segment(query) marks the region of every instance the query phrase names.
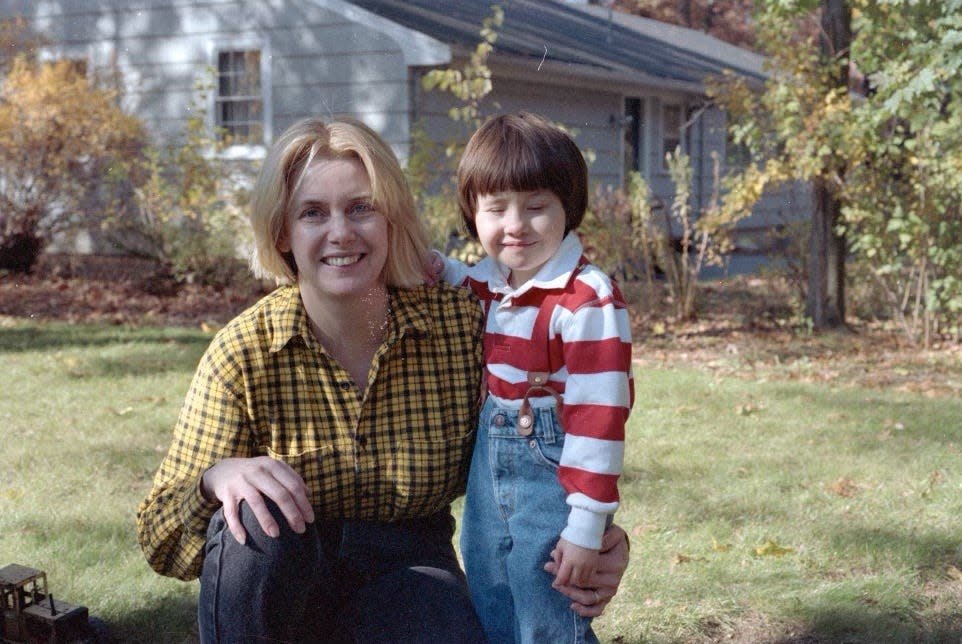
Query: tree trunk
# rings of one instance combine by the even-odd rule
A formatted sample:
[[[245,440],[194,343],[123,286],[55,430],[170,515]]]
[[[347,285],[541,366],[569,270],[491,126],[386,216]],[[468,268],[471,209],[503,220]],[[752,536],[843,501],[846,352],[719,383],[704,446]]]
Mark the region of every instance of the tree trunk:
[[[846,242],[844,235],[838,233],[838,225],[841,214],[841,203],[828,178],[833,173],[831,168],[826,168],[823,178],[816,179],[814,183],[814,208],[810,241],[809,281],[807,311],[815,329],[837,328],[845,324],[845,264]],[[852,39],[851,26],[851,11],[847,0],[822,0],[822,52],[829,64],[834,66],[833,80],[836,86],[848,89],[849,73],[849,58]],[[844,166],[833,170],[840,176],[844,176]]]
[[[812,221],[810,241],[809,280],[807,313],[816,329],[837,328],[845,324],[845,265],[846,243],[844,237],[838,234],[836,230],[840,215],[840,203],[824,180],[817,179],[813,188],[814,211]]]

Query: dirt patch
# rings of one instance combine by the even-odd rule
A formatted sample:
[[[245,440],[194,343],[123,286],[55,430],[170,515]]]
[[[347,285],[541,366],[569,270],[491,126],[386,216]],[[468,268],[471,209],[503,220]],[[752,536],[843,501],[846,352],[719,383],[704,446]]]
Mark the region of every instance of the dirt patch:
[[[626,288],[633,306],[635,350],[635,360],[641,366],[691,366],[723,376],[760,380],[769,379],[788,379],[841,385],[845,384],[916,392],[931,396],[956,395],[962,393],[962,344],[944,339],[927,348],[912,344],[894,324],[878,320],[850,319],[847,328],[835,331],[815,333],[797,313],[798,306],[788,285],[779,279],[742,276],[733,279],[703,284],[700,291],[699,313],[696,319],[682,322],[671,318],[666,294],[662,291],[646,299]]]
[[[9,274],[0,276],[0,315],[35,320],[59,320],[75,323],[104,323],[143,326],[176,326],[221,325],[258,299],[264,293],[258,290],[216,289],[200,285],[183,285],[173,289],[158,290],[147,287],[142,278],[122,278],[114,280],[90,279],[74,277],[44,277]]]

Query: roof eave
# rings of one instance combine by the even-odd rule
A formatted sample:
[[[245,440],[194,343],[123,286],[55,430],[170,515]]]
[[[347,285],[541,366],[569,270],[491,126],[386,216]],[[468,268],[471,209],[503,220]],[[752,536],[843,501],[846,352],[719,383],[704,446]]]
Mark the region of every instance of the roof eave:
[[[489,59],[489,64],[496,77],[510,78],[514,80],[530,81],[586,88],[602,88],[622,92],[628,87],[704,95],[706,90],[704,83],[669,79],[633,70],[613,69],[545,58],[543,59],[495,53]],[[456,48],[454,52],[455,57],[467,56],[467,53]]]
[[[315,5],[343,16],[350,21],[367,26],[389,37],[398,44],[403,54],[405,63],[409,66],[435,66],[449,64],[453,58],[451,46],[416,30],[408,28],[344,0],[308,0]]]

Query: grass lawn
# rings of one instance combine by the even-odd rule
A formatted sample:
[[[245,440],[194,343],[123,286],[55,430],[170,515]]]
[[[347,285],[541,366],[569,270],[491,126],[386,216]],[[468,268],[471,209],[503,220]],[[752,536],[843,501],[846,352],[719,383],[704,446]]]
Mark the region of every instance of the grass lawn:
[[[595,628],[605,642],[959,642],[962,634],[962,406],[959,397],[840,382],[780,377],[777,368],[739,374],[739,364],[715,371],[668,363],[639,365],[618,522],[632,534],[632,561],[619,594]],[[134,513],[163,454],[193,369],[211,336],[198,330],[30,323],[6,318],[0,326],[0,361],[4,378],[0,397],[0,566],[14,562],[46,570],[55,597],[88,606],[122,642],[195,642],[195,585],[159,577],[148,568],[135,541]]]

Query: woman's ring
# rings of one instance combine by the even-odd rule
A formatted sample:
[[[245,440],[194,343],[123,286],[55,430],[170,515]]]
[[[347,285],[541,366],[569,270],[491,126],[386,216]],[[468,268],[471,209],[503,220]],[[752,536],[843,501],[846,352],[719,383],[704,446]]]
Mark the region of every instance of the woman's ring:
[[[600,603],[601,599],[597,589],[593,589],[594,596],[594,600],[592,604],[593,605]]]

